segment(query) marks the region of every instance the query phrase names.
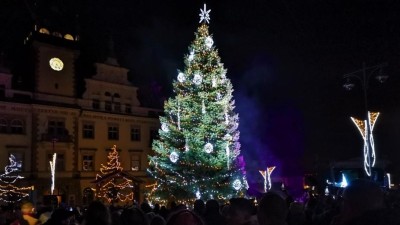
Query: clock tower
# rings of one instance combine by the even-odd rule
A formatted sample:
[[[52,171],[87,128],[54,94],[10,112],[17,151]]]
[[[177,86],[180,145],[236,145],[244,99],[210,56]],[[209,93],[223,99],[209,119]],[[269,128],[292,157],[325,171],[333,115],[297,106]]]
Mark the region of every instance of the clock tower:
[[[36,53],[35,72],[35,91],[39,96],[52,95],[63,97],[76,97],[75,82],[75,61],[77,57],[78,51],[70,47],[69,42],[73,42],[74,40],[63,39],[63,37],[51,36],[50,31],[49,34],[43,33],[39,33],[38,36],[49,35],[47,39],[59,38],[58,42],[44,42],[40,40],[35,40],[33,44]],[[66,43],[66,45],[62,45],[62,41]],[[41,28],[42,32],[46,28]]]

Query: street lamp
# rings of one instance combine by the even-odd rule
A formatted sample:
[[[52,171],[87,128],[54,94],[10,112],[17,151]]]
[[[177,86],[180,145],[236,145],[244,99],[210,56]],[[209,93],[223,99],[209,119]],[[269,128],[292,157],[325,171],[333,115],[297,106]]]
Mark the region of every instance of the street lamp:
[[[365,117],[364,121],[358,120],[352,118],[353,122],[355,123],[364,139],[364,168],[367,176],[371,177],[372,167],[374,166],[376,159],[372,131],[374,125],[379,113],[372,113],[368,111],[368,104],[367,95],[369,80],[373,75],[381,84],[387,80],[388,76],[383,73],[383,68],[389,64],[385,63],[379,64],[374,66],[366,67],[364,62],[362,69],[343,75],[343,78],[346,79],[346,83],[342,86],[347,90],[350,90],[356,85],[350,81],[354,78],[361,82],[364,100],[365,113]]]

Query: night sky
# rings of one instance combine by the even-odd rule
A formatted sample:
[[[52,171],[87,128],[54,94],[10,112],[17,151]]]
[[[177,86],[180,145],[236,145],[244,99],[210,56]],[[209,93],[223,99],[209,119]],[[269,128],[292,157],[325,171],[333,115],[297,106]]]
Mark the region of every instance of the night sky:
[[[167,98],[172,95],[172,80],[176,78],[178,69],[183,69],[183,59],[198,27],[200,9],[205,2],[211,10],[210,32],[235,89],[236,110],[239,114],[242,150],[250,174],[257,176],[258,170],[273,165],[277,166],[276,175],[293,175],[325,168],[331,162],[362,156],[363,142],[358,130],[350,120],[350,116],[362,117],[364,112],[363,98],[360,83],[355,80],[356,87],[350,93],[342,87],[345,81],[342,75],[361,69],[364,61],[368,67],[387,62],[385,73],[391,77],[381,85],[371,76],[368,93],[368,108],[382,113],[374,129],[377,157],[388,159],[395,165],[400,163],[400,2],[385,0],[378,1],[366,0],[353,1],[345,0],[312,0],[304,1],[274,0],[270,1],[260,0],[240,1],[236,0],[200,1],[196,0],[152,1],[81,1],[61,1],[42,1],[39,19],[51,15],[61,20],[75,20],[81,37],[81,65],[88,65],[95,61],[104,61],[108,54],[109,38],[114,42],[116,56],[121,65],[130,69],[131,81],[141,87],[143,92]],[[22,1],[4,0],[0,13],[1,29],[0,48],[15,58],[14,47],[29,31],[35,9]],[[88,77],[91,71],[82,69],[81,73]],[[154,99],[147,99],[147,104],[154,104]],[[79,17],[67,17],[78,13]],[[56,2],[64,7],[55,7]],[[388,167],[391,171],[397,167]]]

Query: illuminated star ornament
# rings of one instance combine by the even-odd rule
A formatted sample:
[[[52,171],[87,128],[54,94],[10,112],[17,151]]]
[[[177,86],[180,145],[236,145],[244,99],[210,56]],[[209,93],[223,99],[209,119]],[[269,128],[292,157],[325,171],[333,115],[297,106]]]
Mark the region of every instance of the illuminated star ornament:
[[[200,9],[201,13],[199,14],[200,18],[199,24],[200,23],[203,21],[207,23],[209,23],[210,19],[210,15],[209,14],[211,10],[207,10],[206,8],[206,4],[204,4],[204,9]]]

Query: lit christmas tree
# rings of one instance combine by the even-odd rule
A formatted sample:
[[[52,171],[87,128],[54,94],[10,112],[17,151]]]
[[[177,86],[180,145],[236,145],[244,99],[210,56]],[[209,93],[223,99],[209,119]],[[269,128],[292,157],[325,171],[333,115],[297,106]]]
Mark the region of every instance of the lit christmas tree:
[[[226,76],[226,71],[214,46],[212,36],[208,33],[209,11],[204,4],[204,9],[201,9],[200,18],[200,25],[195,35],[195,39],[189,48],[189,54],[184,57],[185,69],[178,72],[177,79],[173,83],[175,95],[166,101],[164,106],[165,116],[160,117],[161,127],[159,131],[159,139],[153,141],[154,156],[149,156],[150,166],[148,172],[156,181],[149,196],[154,201],[168,200],[172,197],[178,202],[192,202],[196,199],[214,199],[225,200],[237,196],[243,196],[248,184],[245,177],[244,164],[240,152],[238,124],[238,115],[233,111],[234,105],[232,84]]]
[[[11,154],[9,158],[10,164],[5,167],[5,173],[1,175],[0,176],[0,202],[11,203],[19,202],[20,201],[28,197],[29,197],[29,192],[33,189],[30,185],[30,187],[20,187],[16,186],[19,180],[25,178],[15,173],[19,170],[19,165],[21,165],[21,163],[16,160],[15,156]]]
[[[97,186],[96,194],[97,198],[105,200],[110,203],[111,202],[116,202],[120,201],[122,202],[131,201],[133,198],[133,189],[132,180],[130,179],[128,174],[124,173],[119,160],[119,155],[115,145],[114,145],[108,155],[108,161],[106,166],[102,164],[100,169],[101,175],[97,173],[95,182]]]

